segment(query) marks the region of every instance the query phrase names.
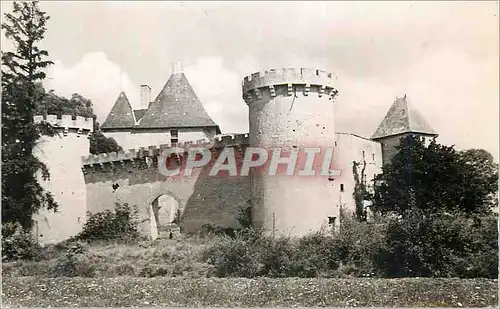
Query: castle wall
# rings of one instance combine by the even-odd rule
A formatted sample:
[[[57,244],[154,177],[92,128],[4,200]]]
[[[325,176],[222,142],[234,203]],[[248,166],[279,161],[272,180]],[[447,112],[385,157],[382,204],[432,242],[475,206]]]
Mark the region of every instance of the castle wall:
[[[381,173],[382,159],[382,151],[381,144],[352,134],[344,133],[337,133],[336,137],[333,163],[343,172],[340,176],[335,177],[334,184],[335,192],[333,204],[349,212],[354,212],[356,207],[353,195],[355,186],[353,166],[355,161],[359,163],[357,172],[360,178],[363,165],[363,161],[366,162],[365,172],[367,185],[372,184],[373,179],[377,174]]]
[[[115,203],[127,203],[132,206],[137,206],[141,223],[139,229],[143,234],[155,238],[155,226],[152,204],[159,196],[166,195],[173,197],[178,201],[181,218],[180,226],[183,233],[195,233],[201,230],[204,224],[211,224],[217,226],[238,228],[239,224],[236,218],[240,208],[249,207],[249,201],[251,197],[250,181],[249,177],[219,175],[215,176],[208,176],[209,166],[195,169],[192,176],[177,176],[167,177],[158,172],[158,153],[163,149],[157,150],[155,155],[137,153],[91,156],[84,159],[85,181],[87,185],[87,201],[88,209],[91,213],[95,213],[114,208]],[[243,136],[234,138],[235,143],[248,142],[247,137]],[[214,161],[217,154],[221,148],[215,148],[214,153]],[[244,152],[244,147],[239,147],[239,153]],[[115,184],[119,185],[117,189],[112,188]]]
[[[284,69],[280,71],[273,70],[256,73],[245,78],[243,85],[243,96],[249,107],[250,141],[251,146],[296,148],[311,147],[330,148],[334,146],[335,137],[333,97],[339,92],[331,85],[331,74],[323,71],[306,69]],[[253,221],[256,227],[262,228],[268,233],[296,236],[301,236],[328,226],[329,217],[338,217],[338,211],[332,202],[335,192],[333,184],[327,176],[303,176],[280,174],[271,176],[266,173],[252,173],[253,211]]]
[[[155,237],[156,225],[152,204],[159,196],[166,195],[176,198],[182,215],[181,224],[182,233],[195,233],[200,231],[205,223],[217,226],[239,228],[237,218],[239,210],[250,207],[252,198],[251,178],[247,176],[229,176],[221,174],[214,176],[208,176],[210,165],[195,170],[192,176],[165,177],[158,172],[154,151],[150,149],[142,153],[139,151],[121,154],[117,153],[97,156],[89,156],[83,160],[87,193],[87,207],[90,212],[94,213],[113,208],[116,202],[137,205],[141,222],[140,229],[143,234]],[[321,223],[312,227],[317,228],[327,225],[328,217],[338,217],[341,208],[354,212],[355,208],[353,193],[354,188],[353,161],[363,161],[363,150],[367,164],[365,173],[369,182],[373,175],[380,172],[381,156],[381,147],[379,143],[350,134],[337,133],[333,134],[335,147],[332,166],[341,170],[342,174],[333,178],[309,178],[302,184],[308,200],[317,198],[311,192],[319,183],[328,189],[319,198],[324,199],[325,208],[319,208],[315,203],[300,204],[300,212],[291,213],[283,212],[290,218],[307,218],[306,212],[315,212],[314,217],[321,215]],[[224,136],[219,140],[212,160],[215,161],[223,146],[235,147],[237,155],[241,158],[249,142],[247,135]],[[283,190],[284,199],[275,204],[288,211],[287,205],[294,205],[292,200],[286,196],[297,182],[292,178],[289,183],[282,182],[277,184],[285,184],[284,190],[274,186],[274,190]],[[170,218],[160,218],[159,222],[166,221]],[[116,184],[120,185],[116,190],[112,187]],[[340,184],[343,184],[344,192],[341,192]],[[305,221],[312,225],[318,223]],[[335,225],[339,223],[337,218]]]
[[[39,174],[39,182],[45,190],[52,193],[59,207],[57,213],[42,209],[34,217],[34,232],[41,244],[47,244],[59,242],[79,233],[86,220],[86,188],[81,167],[81,154],[89,154],[89,142],[88,135],[93,127],[93,119],[78,117],[74,120],[70,116],[64,115],[58,120],[56,116],[50,115],[46,117],[46,121],[59,128],[57,136],[52,137],[44,136],[39,140],[34,152],[35,156],[45,163],[50,173],[50,180],[43,180]],[[35,122],[43,122],[43,116],[36,116]]]

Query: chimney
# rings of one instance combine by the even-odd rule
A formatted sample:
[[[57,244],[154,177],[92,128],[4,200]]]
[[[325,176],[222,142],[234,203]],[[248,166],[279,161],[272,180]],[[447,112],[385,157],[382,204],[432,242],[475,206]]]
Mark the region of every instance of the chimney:
[[[147,109],[149,106],[150,101],[151,103],[151,88],[147,85],[141,85],[141,102],[140,109]]]

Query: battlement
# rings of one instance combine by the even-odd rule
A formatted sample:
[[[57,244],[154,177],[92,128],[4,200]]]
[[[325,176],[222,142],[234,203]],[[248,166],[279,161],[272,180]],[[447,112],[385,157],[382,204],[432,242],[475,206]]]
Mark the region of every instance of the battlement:
[[[215,147],[219,147],[238,146],[247,146],[249,143],[249,134],[247,133],[245,134],[234,134],[222,135],[216,136],[215,141]]]
[[[45,121],[49,123],[54,126],[67,129],[75,129],[83,131],[93,131],[93,127],[94,123],[92,118],[88,118],[79,116],[64,115],[60,116],[56,115],[47,115],[43,116],[35,116],[34,119],[35,123],[39,123]]]
[[[333,88],[333,74],[323,70],[306,68],[302,68],[298,69],[294,68],[284,68],[280,70],[270,69],[265,71],[257,72],[245,77],[242,84],[243,92],[244,94],[250,90],[273,85],[294,84],[312,85],[329,87]]]
[[[127,161],[133,161],[143,159],[147,157],[157,157],[165,150],[173,148],[173,146],[164,144],[158,147],[154,145],[147,148],[143,147],[136,149],[131,149],[127,151],[104,153],[96,155],[84,156],[81,159],[81,165],[84,166],[102,165],[106,163],[110,164],[117,163],[123,163]],[[244,146],[248,145],[248,134],[235,134],[237,135],[219,136],[213,142],[209,142],[202,140],[191,142],[179,143],[174,147],[183,148],[185,153],[191,148],[199,147],[200,148],[216,149],[220,148]]]

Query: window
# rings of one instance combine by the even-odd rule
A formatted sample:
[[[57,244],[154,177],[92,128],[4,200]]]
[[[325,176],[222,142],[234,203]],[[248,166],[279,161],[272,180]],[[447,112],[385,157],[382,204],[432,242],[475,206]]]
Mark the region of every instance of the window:
[[[337,142],[334,142],[334,145],[337,146]]]
[[[362,156],[364,160],[365,157],[365,151],[362,151]]]
[[[340,184],[340,191],[343,192],[344,192],[344,184]]]
[[[375,160],[375,154],[372,154],[372,158],[374,162]]]
[[[171,144],[173,145],[178,143],[178,130],[172,130],[170,131],[171,137]]]

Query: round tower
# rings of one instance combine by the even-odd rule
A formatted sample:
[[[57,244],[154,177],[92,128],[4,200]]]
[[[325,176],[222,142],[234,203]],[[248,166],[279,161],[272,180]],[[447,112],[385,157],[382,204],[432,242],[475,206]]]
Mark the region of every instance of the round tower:
[[[93,119],[68,115],[63,115],[59,117],[55,115],[35,116],[35,123],[46,121],[57,129],[57,133],[54,137],[45,136],[41,137],[34,151],[35,156],[45,163],[50,173],[50,180],[44,180],[39,176],[39,182],[47,192],[51,192],[58,205],[58,211],[54,213],[45,209],[40,210],[34,217],[34,232],[38,239],[40,244],[47,244],[59,242],[78,234],[81,230],[86,218],[86,188],[81,163],[81,157],[90,155],[90,134],[93,129]]]
[[[271,149],[276,148],[293,150],[305,147],[318,147],[323,152],[328,148],[332,150],[335,144],[334,100],[339,91],[333,86],[332,74],[321,70],[285,68],[281,70],[270,70],[263,72],[258,72],[244,78],[242,87],[243,98],[249,107],[249,138],[250,146],[268,148],[268,163],[273,155]],[[272,176],[267,172],[251,171],[252,191],[252,221],[254,226],[262,229],[269,235],[302,236],[312,231],[316,231],[329,224],[332,217],[339,217],[333,201],[333,188],[332,177],[320,175],[316,168],[317,177],[299,176],[296,172],[291,176],[281,173]],[[281,158],[289,156],[282,153]]]

